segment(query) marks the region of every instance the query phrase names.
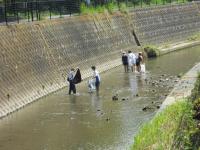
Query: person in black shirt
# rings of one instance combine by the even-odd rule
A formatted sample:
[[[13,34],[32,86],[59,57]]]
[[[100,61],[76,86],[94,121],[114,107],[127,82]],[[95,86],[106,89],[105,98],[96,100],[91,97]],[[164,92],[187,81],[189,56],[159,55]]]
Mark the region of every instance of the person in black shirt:
[[[122,54],[122,63],[124,67],[125,72],[128,72],[128,57],[124,51]]]
[[[138,72],[141,72],[141,63],[143,63],[143,57],[141,51],[140,53],[139,51],[138,56],[136,60],[136,67]]]

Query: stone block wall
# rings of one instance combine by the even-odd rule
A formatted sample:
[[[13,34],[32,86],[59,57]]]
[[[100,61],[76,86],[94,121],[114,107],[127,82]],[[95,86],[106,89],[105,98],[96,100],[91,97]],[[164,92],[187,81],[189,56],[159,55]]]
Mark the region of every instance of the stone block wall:
[[[67,73],[71,67],[79,67],[83,74],[83,79],[91,75],[91,66],[95,64],[100,72],[101,72],[121,64],[121,50],[133,50],[136,46],[134,39],[129,30],[129,25],[126,19],[121,14],[116,14],[111,16],[107,14],[102,15],[92,16],[82,16],[37,22],[33,23],[22,24],[6,26],[1,26],[0,29],[0,96],[0,117],[4,116],[41,97],[59,89],[67,85],[66,82],[66,77]]]
[[[200,31],[200,10],[198,7],[199,3],[194,2],[196,3],[189,3],[176,5],[162,6],[157,7],[153,8],[153,7],[149,8],[134,10],[135,11],[130,11],[130,16],[131,16],[136,34],[143,45],[149,45],[147,44],[158,45],[171,43],[175,43],[180,41],[187,40],[187,38]]]

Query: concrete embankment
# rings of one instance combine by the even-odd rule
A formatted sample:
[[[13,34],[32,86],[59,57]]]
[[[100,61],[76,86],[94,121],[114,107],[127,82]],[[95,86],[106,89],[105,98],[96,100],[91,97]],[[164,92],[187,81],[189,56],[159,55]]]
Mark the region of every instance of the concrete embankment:
[[[200,41],[182,41],[182,42],[175,44],[171,45],[167,48],[158,47],[160,48],[157,48],[161,51],[159,51],[159,55],[163,55],[171,52],[183,49],[195,46],[200,45]]]
[[[133,37],[129,31],[128,22],[121,14],[107,15],[109,14],[100,14],[95,16],[80,16],[76,17],[43,21],[39,22],[6,26],[1,26],[0,29],[1,48],[0,55],[1,56],[0,63],[1,72],[0,77],[0,117],[4,116],[9,113],[41,97],[59,89],[67,85],[66,82],[66,75],[71,67],[78,67],[82,70],[83,78],[89,77],[91,71],[90,67],[95,64],[100,72],[101,72],[119,65],[121,62],[119,59],[121,54],[120,50],[130,50],[135,49],[136,45]]]
[[[43,96],[66,86],[66,75],[68,70],[72,67],[79,67],[83,74],[83,78],[90,76],[90,66],[95,64],[100,72],[110,69],[121,64],[120,57],[121,51],[135,50],[135,53],[138,49],[135,39],[137,37],[140,43],[143,45],[151,44],[160,45],[166,42],[170,43],[186,40],[188,36],[200,31],[200,19],[198,3],[189,3],[187,4],[148,8],[131,11],[127,14],[116,13],[111,15],[109,14],[102,14],[87,16],[81,16],[44,21],[32,23],[4,26],[0,27],[0,88],[0,117],[4,116]],[[135,34],[133,37],[133,29]]]

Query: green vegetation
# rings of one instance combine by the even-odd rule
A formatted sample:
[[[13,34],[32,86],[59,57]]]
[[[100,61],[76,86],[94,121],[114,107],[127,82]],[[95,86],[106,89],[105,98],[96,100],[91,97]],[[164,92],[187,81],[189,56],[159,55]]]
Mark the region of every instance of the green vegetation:
[[[191,96],[192,100],[196,100],[196,99],[200,98],[200,72],[197,78],[197,81],[196,81],[194,89],[193,88]]]
[[[146,149],[149,150],[160,149],[158,150],[171,149],[176,149],[180,150],[184,149],[193,150],[200,150],[200,73],[195,84],[195,88],[192,90],[192,94],[190,99],[177,102],[174,104],[167,107],[164,111],[160,113],[150,122],[144,125],[139,132],[134,141],[134,145],[132,146],[132,150]]]
[[[123,13],[127,13],[128,11],[126,3],[120,3],[119,6],[119,10]]]
[[[158,150],[173,149],[181,146],[185,147],[188,146],[190,134],[192,134],[187,130],[193,130],[191,129],[195,128],[195,124],[192,118],[193,113],[192,108],[192,104],[186,100],[181,100],[183,101],[176,102],[175,104],[171,105],[162,112],[157,115],[152,121],[144,125],[134,140],[134,145],[132,146],[132,150],[142,150],[146,149],[149,150],[160,149]],[[184,127],[184,130],[180,130],[181,127]],[[186,126],[188,128],[185,128],[185,124]]]
[[[144,50],[148,58],[156,57],[160,55],[160,52],[158,48],[154,46],[150,45],[152,46],[146,46],[145,45]]]
[[[196,122],[196,125],[198,128],[199,129],[194,132],[193,133],[190,137],[190,142],[192,146],[189,148],[195,150],[199,150],[200,148],[200,72],[197,78],[197,81],[196,81],[194,89],[193,88],[191,98],[193,102],[193,108],[195,112],[193,116],[193,118],[194,118]],[[191,129],[190,133],[192,131]]]
[[[114,3],[110,3],[106,5],[98,6],[97,7],[89,6],[90,7],[86,6],[83,2],[80,7],[81,14],[90,14],[101,13],[106,12],[113,13],[114,10],[118,8],[117,7]]]
[[[188,38],[189,41],[193,41],[200,40],[200,33],[197,33],[193,35]]]

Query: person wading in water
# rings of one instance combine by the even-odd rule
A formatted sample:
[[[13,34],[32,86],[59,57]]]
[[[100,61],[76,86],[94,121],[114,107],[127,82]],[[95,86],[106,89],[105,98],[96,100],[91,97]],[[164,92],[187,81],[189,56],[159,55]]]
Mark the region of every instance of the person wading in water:
[[[69,94],[70,96],[72,90],[74,95],[75,93],[76,95],[76,88],[75,84],[77,84],[81,82],[82,80],[80,70],[78,67],[76,70],[76,72],[74,68],[72,68],[69,73],[67,79],[69,83]]]
[[[97,71],[95,66],[92,66],[91,68],[93,71],[93,77],[95,80],[95,84],[97,95],[99,92],[100,80],[100,76],[98,72],[99,71]]]

